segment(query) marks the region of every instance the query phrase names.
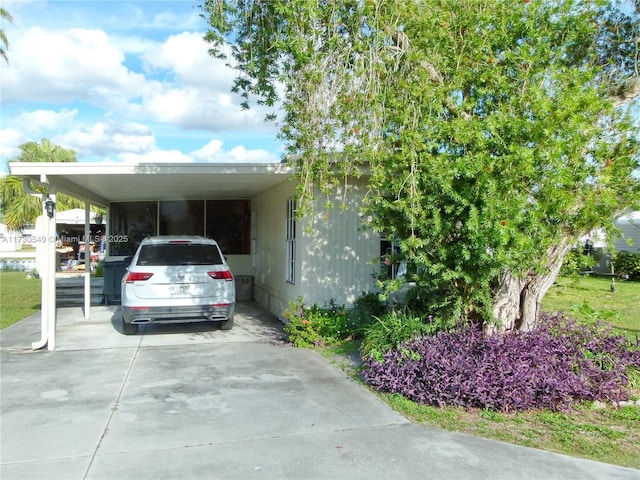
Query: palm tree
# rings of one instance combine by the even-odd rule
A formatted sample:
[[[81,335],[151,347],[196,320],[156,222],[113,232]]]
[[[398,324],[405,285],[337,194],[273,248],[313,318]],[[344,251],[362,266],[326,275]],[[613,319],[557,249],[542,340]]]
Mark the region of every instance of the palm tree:
[[[0,28],[0,54],[5,60],[8,64],[7,48],[8,50],[8,40],[4,31],[4,29]],[[11,23],[13,22],[13,19],[6,9],[0,7],[0,19],[5,20]]]
[[[42,213],[41,200],[26,193],[22,185],[22,178],[8,175],[0,179],[0,209],[4,223],[12,230],[21,230],[25,225],[35,223],[36,218]],[[42,139],[40,143],[31,141],[20,145],[21,153],[11,161],[23,162],[77,162],[75,151],[57,146],[47,139]],[[57,194],[56,201],[59,210],[83,207],[83,202],[63,194]],[[42,187],[31,185],[32,190],[46,192]]]

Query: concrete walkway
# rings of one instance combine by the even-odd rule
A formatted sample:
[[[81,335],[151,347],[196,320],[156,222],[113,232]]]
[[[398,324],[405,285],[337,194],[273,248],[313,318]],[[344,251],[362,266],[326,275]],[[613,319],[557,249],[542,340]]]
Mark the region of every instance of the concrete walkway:
[[[80,309],[59,309],[57,351],[30,351],[30,343],[39,338],[39,315],[34,315],[0,332],[1,363],[0,470],[1,479],[283,479],[524,479],[565,480],[640,479],[640,472],[411,424],[374,395],[313,351],[289,347],[283,342],[281,324],[252,303],[238,303],[235,328],[225,332],[206,324],[144,326],[138,336],[125,336],[120,332],[118,307],[93,307],[91,320],[83,321]]]

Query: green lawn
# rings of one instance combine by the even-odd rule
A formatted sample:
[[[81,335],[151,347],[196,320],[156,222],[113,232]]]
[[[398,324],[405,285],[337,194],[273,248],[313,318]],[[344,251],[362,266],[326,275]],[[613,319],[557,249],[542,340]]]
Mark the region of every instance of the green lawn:
[[[0,272],[0,329],[4,328],[40,310],[41,294],[41,280],[33,278],[28,279],[25,272],[3,272]]]
[[[604,278],[582,277],[559,277],[544,298],[542,304],[542,309],[547,312],[564,311],[580,321],[591,322],[600,320],[609,322],[618,330],[633,339],[640,336],[640,282],[621,281],[615,280],[615,291],[611,292],[611,279]]]

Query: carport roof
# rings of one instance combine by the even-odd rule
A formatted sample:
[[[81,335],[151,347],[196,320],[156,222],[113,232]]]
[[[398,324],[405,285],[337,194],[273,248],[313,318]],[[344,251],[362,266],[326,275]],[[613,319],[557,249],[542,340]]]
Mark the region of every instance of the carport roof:
[[[250,198],[288,179],[292,173],[292,169],[283,163],[235,163],[129,163],[125,164],[105,163],[40,163],[14,162],[9,164],[11,174],[40,183],[54,186],[57,190],[94,203],[105,206],[114,201],[172,200]]]

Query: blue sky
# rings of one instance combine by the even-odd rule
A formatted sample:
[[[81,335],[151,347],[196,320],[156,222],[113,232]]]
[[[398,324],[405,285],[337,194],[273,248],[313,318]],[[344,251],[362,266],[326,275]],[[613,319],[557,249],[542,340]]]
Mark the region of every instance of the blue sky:
[[[6,161],[17,157],[21,143],[47,138],[59,145],[75,150],[80,162],[172,161],[177,162],[255,162],[280,161],[281,145],[277,140],[275,125],[263,123],[265,111],[257,108],[242,112],[239,98],[229,91],[236,72],[208,54],[208,46],[202,39],[207,27],[195,0],[139,0],[135,1],[105,0],[2,0],[2,6],[13,16],[14,22],[1,25],[9,40],[8,65],[0,59],[0,168],[5,169]]]

